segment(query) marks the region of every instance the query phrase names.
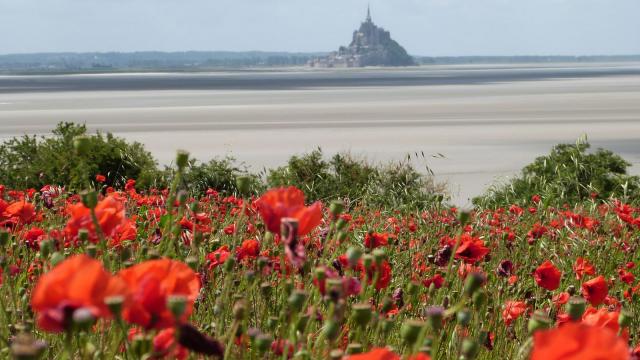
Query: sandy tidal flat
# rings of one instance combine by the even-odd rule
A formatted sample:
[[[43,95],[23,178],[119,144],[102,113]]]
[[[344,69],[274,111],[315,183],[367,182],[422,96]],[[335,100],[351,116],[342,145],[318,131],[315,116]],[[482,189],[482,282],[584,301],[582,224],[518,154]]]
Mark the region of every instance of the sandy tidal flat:
[[[456,203],[463,206],[493,181],[511,175],[558,142],[571,142],[586,133],[593,145],[605,147],[618,152],[635,165],[632,172],[640,173],[640,65],[528,68],[425,68],[396,71],[377,70],[348,72],[333,71],[319,72],[213,74],[119,75],[39,77],[0,77],[0,139],[24,133],[47,133],[59,121],[85,122],[90,128],[113,132],[128,139],[142,142],[163,163],[171,162],[177,149],[185,149],[201,160],[230,154],[256,169],[283,164],[290,155],[311,150],[319,146],[328,154],[346,150],[374,161],[406,158],[407,154],[425,154],[415,164],[421,168],[430,167],[440,180],[448,181]]]

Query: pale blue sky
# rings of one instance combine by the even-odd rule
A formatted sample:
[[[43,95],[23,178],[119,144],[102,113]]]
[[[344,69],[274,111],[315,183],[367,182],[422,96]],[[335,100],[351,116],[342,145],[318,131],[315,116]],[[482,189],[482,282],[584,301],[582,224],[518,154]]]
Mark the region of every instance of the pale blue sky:
[[[329,51],[349,42],[352,32],[365,16],[367,0],[0,0],[0,53],[71,51],[202,50]],[[640,54],[640,0],[370,0],[374,21],[388,30],[412,55],[537,55]]]

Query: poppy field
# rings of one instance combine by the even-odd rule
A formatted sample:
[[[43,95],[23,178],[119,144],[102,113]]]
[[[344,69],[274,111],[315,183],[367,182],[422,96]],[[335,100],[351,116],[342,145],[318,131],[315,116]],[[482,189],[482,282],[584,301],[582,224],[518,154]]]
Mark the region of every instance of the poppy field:
[[[525,202],[494,208],[477,207],[467,212],[438,202],[421,209],[394,209],[337,199],[308,203],[302,191],[294,186],[274,188],[257,194],[247,190],[246,179],[239,176],[235,195],[225,195],[211,188],[202,196],[193,196],[179,181],[186,170],[185,156],[180,154],[173,183],[162,189],[136,190],[134,178],[121,188],[106,186],[103,174],[93,174],[84,191],[73,192],[54,184],[38,189],[13,189],[0,186],[0,302],[0,358],[31,359],[416,359],[632,359],[640,356],[638,314],[640,211],[629,199],[601,198],[595,193],[584,201],[553,207],[544,196],[535,195]]]

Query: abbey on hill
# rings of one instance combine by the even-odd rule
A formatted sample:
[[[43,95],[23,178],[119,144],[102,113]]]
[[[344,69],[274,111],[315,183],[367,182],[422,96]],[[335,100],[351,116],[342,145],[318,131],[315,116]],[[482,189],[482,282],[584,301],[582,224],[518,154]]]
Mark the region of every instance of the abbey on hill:
[[[414,59],[408,54],[404,48],[391,38],[390,33],[382,28],[375,25],[372,20],[370,10],[368,8],[366,20],[361,24],[360,29],[353,32],[353,39],[351,43],[348,47],[341,46],[338,51],[330,53],[328,56],[311,60],[308,65],[315,67],[354,67],[377,66],[406,66],[415,65]]]

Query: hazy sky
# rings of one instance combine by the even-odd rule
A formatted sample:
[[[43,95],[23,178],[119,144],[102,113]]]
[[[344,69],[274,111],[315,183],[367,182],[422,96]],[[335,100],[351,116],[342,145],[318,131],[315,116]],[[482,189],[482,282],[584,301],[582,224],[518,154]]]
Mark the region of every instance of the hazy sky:
[[[328,51],[349,43],[352,32],[364,18],[367,0],[0,0],[0,53],[69,51],[202,50]],[[412,55],[446,55],[640,54],[640,0],[370,0],[374,22],[386,28]]]

